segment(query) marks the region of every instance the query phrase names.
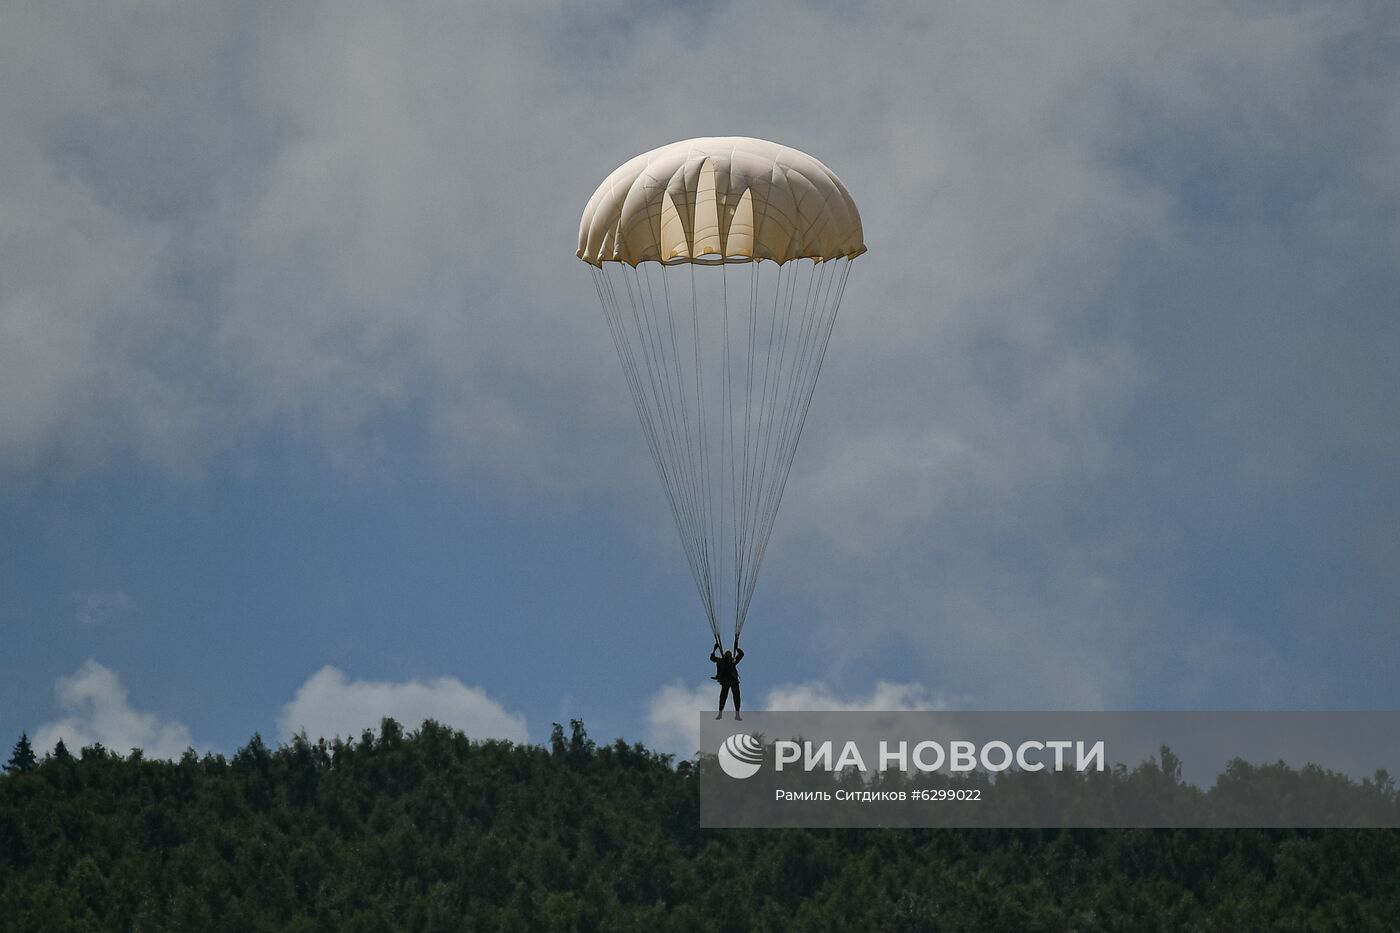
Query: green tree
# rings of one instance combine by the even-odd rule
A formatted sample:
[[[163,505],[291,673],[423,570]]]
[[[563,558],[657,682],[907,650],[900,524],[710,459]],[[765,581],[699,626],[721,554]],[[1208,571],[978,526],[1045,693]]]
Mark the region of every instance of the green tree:
[[[4,768],[8,773],[26,773],[33,770],[37,759],[26,733],[22,732],[21,737],[14,746],[11,758]]]

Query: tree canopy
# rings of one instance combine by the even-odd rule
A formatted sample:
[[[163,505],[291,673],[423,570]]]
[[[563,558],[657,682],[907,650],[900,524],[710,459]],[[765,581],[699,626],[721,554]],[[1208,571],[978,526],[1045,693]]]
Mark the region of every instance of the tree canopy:
[[[301,737],[272,748],[257,735],[230,757],[190,752],[174,762],[90,746],[76,756],[51,754],[0,779],[0,916],[17,929],[174,931],[745,930],[1390,929],[1400,912],[1400,833],[1389,830],[700,830],[696,768],[634,744],[594,744],[580,722],[556,730],[545,747],[475,740],[430,720],[411,733],[389,719],[357,739],[313,742]]]

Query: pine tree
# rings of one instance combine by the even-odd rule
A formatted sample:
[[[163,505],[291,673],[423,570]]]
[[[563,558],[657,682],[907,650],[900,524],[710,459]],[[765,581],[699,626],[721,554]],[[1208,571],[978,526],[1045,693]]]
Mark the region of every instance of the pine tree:
[[[36,762],[36,756],[32,748],[26,733],[23,733],[14,747],[10,761],[5,765],[4,770],[11,773],[26,773],[33,770]]]

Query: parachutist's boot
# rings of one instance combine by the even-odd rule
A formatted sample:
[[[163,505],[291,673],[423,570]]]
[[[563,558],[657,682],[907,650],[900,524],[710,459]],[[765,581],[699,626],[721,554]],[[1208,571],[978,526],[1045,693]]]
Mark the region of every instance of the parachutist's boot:
[[[715,719],[718,720],[722,719],[722,709],[721,711],[717,712]]]
[[[738,713],[740,712],[736,711],[735,716],[736,717],[734,717],[736,721],[742,721],[742,716]]]

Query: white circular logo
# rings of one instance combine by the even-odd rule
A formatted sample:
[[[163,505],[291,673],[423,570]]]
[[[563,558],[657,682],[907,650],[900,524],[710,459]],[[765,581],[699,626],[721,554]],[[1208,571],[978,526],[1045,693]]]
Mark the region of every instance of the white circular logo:
[[[744,779],[751,777],[760,770],[763,760],[763,746],[760,740],[754,736],[746,733],[737,733],[732,735],[720,746],[717,757],[722,770],[731,778]]]

